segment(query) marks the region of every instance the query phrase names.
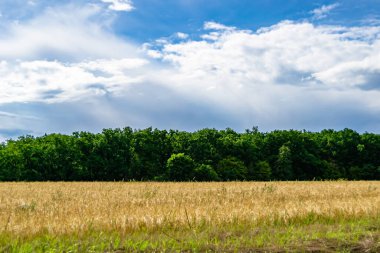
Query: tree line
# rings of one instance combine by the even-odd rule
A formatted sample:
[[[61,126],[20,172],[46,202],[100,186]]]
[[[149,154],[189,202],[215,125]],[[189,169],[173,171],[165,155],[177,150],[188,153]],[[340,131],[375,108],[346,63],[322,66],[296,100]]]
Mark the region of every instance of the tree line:
[[[277,180],[323,180],[328,179],[371,180],[380,180],[380,135],[371,133],[360,134],[348,128],[340,131],[330,130],[315,132],[288,130],[278,130],[266,133],[258,131],[257,126],[240,134],[229,128],[224,130],[204,129],[194,132],[152,129],[133,130],[129,127],[122,129],[104,129],[101,133],[75,132],[71,135],[51,134],[40,137],[23,136],[15,140],[10,140],[0,145],[0,181],[131,181],[209,181],[254,180],[260,181]]]

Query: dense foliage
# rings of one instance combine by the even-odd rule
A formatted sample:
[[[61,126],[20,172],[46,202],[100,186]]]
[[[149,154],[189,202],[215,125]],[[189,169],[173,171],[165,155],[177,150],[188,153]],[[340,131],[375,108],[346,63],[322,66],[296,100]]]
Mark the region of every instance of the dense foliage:
[[[41,137],[24,136],[16,140],[10,140],[0,145],[0,181],[95,181],[132,180],[185,181],[194,180],[198,181],[235,180],[288,180],[353,179],[369,180],[380,179],[380,135],[369,133],[360,134],[350,129],[340,131],[324,130],[318,133],[292,130],[263,133],[254,128],[243,133],[238,133],[232,130],[203,129],[193,133],[180,131],[151,129],[135,130],[126,128],[122,129],[105,129],[102,133],[76,132],[71,135],[52,134]]]

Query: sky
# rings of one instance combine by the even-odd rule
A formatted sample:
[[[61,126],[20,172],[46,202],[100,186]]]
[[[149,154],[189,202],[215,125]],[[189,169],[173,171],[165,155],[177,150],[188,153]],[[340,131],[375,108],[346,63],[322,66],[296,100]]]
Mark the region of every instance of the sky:
[[[362,132],[380,133],[380,0],[307,1],[303,0],[108,0],[0,0],[0,141],[25,135],[38,136],[51,133],[71,133],[75,131],[98,132],[105,128],[121,128],[128,126],[137,129],[148,127],[192,131],[207,127],[221,129],[229,127],[239,131],[257,126],[262,132],[277,129],[293,129],[314,131],[349,128]]]

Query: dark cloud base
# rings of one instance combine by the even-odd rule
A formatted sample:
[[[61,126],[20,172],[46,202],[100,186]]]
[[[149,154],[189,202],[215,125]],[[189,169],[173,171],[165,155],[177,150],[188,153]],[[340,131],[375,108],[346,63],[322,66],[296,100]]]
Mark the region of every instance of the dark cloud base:
[[[289,108],[275,116],[268,115],[264,118],[260,115],[256,115],[249,110],[232,112],[206,102],[191,99],[165,88],[151,84],[137,85],[132,88],[122,97],[114,97],[108,94],[100,97],[74,102],[48,104],[44,103],[15,103],[0,106],[0,110],[21,116],[18,120],[19,126],[5,128],[0,126],[0,137],[13,138],[27,134],[40,135],[57,132],[69,134],[76,131],[83,131],[98,132],[105,128],[121,128],[127,126],[138,129],[150,127],[165,129],[172,129],[194,131],[204,128],[224,129],[229,127],[239,131],[250,129],[254,126],[258,126],[261,131],[270,131],[278,129],[290,129],[314,131],[319,131],[323,129],[339,129],[350,128],[360,132],[371,132],[380,133],[380,120],[378,116],[368,111],[355,106],[310,103],[298,108]],[[3,116],[4,124],[9,119]]]

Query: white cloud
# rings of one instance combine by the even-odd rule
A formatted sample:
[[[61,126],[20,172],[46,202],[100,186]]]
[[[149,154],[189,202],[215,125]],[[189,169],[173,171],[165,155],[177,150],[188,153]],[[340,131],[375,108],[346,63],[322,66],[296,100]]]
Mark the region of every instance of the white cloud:
[[[100,0],[105,3],[109,3],[109,9],[116,11],[130,11],[134,9],[133,4],[131,0]]]
[[[233,29],[222,29],[223,25],[205,25],[205,30],[215,26],[215,30],[200,36],[205,39],[176,43],[166,43],[158,47],[153,55],[175,65],[175,70],[165,75],[170,86],[184,96],[212,103],[227,113],[238,115],[241,122],[255,122],[259,125],[272,126],[294,127],[309,118],[311,127],[321,124],[327,127],[332,121],[321,119],[335,113],[340,124],[348,126],[347,117],[339,114],[343,112],[354,115],[358,110],[370,113],[380,113],[380,104],[377,99],[380,94],[380,27],[362,27],[316,26],[310,23],[297,23],[286,21],[270,27],[261,29],[256,32]],[[152,48],[148,48],[151,55]]]
[[[215,22],[209,21],[211,22],[205,22],[204,25],[204,29],[207,30],[212,30],[231,31],[236,29],[237,28],[228,26]]]
[[[28,0],[27,3],[28,5],[32,5],[32,6],[36,5],[36,1],[30,0]]]
[[[147,64],[146,60],[135,58],[117,60],[103,60],[87,61],[76,63],[63,63],[55,61],[43,61],[1,62],[0,67],[1,83],[0,100],[0,104],[20,102],[36,102],[53,103],[66,101],[79,100],[91,96],[98,96],[108,94],[119,96],[132,84],[143,81],[143,77],[137,70]]]
[[[337,3],[333,3],[335,4],[326,5],[322,5],[322,6],[311,11],[310,13],[313,14],[313,18],[316,19],[321,19],[326,18],[331,11],[336,8],[341,4]]]
[[[180,32],[179,32],[175,34],[177,35],[176,36],[180,39],[186,39],[190,36],[188,34]]]
[[[333,83],[339,83],[330,78],[318,78],[322,73],[326,74],[331,72],[333,68],[344,69],[350,69],[340,67],[348,64],[352,68],[359,65],[366,70],[376,71],[380,66],[380,62],[376,61],[380,52],[380,27],[365,27],[361,29],[355,27],[314,26],[310,23],[295,23],[286,21],[265,29],[261,29],[256,33],[241,30],[212,32],[213,40],[196,40],[178,43],[167,43],[157,52],[157,56],[162,54],[162,59],[178,66],[178,70],[192,76],[203,76],[218,77],[223,75],[227,78],[242,78],[251,82],[269,85],[269,84],[314,85],[318,82],[319,87],[324,86],[328,88],[334,88]],[[353,87],[360,88],[360,83],[353,81],[346,80],[339,85],[346,88]],[[210,35],[206,33],[202,37]]]
[[[136,55],[137,47],[131,43],[121,39],[116,36],[106,28],[108,20],[102,20],[101,9],[95,5],[88,5],[80,7],[72,5],[56,8],[48,8],[40,15],[29,20],[11,24],[0,30],[0,59],[9,59],[34,60],[47,59],[51,60],[72,61],[86,59],[109,58],[119,58],[132,56]]]
[[[26,125],[36,133],[57,131],[98,130],[104,127],[121,127],[127,125],[134,127],[146,127],[177,128],[193,130],[203,127],[233,127],[237,129],[249,128],[253,125],[259,125],[261,129],[293,128],[314,130],[349,127],[365,131],[380,131],[380,122],[378,118],[380,111],[380,27],[376,26],[361,27],[317,26],[307,22],[301,23],[286,21],[255,31],[241,30],[214,23],[206,25],[204,33],[197,39],[178,40],[179,36],[160,39],[156,44],[145,44],[143,47],[150,60],[138,56],[106,57],[100,59],[80,60],[70,62],[46,60],[5,60],[0,63],[0,110],[9,123],[8,128],[23,129]],[[9,105],[15,105],[23,107],[22,114],[30,117],[37,116],[42,120],[26,119],[16,121],[17,112]],[[25,107],[32,108],[35,103],[39,109],[31,109],[24,114]]]

